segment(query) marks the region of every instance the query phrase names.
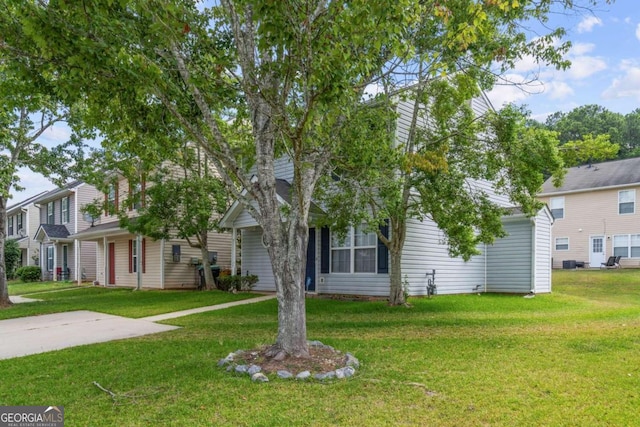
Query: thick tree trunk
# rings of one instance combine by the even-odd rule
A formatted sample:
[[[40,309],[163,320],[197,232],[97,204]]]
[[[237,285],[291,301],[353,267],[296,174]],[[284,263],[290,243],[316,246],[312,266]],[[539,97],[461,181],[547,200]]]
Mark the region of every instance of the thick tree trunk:
[[[401,264],[402,258],[402,253],[406,236],[406,217],[403,213],[396,218],[390,218],[390,222],[391,234],[388,247],[389,251],[390,265],[390,286],[389,305],[402,305],[406,304],[406,300],[403,285]]]
[[[12,305],[12,303],[9,298],[7,279],[6,275],[5,256],[6,226],[7,219],[6,204],[6,198],[1,196],[0,197],[0,308]]]
[[[198,240],[201,252],[203,271],[205,282],[206,289],[209,290],[216,288],[215,283],[211,269],[211,264],[209,263],[208,240],[208,232],[204,231],[200,236]]]

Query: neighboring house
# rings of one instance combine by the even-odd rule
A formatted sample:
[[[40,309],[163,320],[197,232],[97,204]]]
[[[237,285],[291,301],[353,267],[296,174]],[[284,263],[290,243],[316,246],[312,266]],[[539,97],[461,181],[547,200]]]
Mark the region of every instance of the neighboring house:
[[[62,187],[45,193],[36,199],[34,203],[39,209],[39,226],[35,234],[35,239],[40,245],[40,265],[42,269],[44,280],[60,280],[91,281],[96,279],[96,252],[95,244],[90,243],[83,245],[69,236],[89,226],[91,221],[82,214],[81,207],[90,202],[98,195],[96,188],[86,183],[79,181],[74,181]]]
[[[573,261],[584,262],[586,267],[598,268],[611,256],[622,256],[620,263],[622,267],[640,267],[640,214],[637,203],[640,192],[640,157],[569,168],[562,186],[555,188],[549,179],[544,185],[538,197],[550,207],[555,219],[552,254],[554,268],[575,268]]]
[[[93,225],[70,236],[84,243],[94,243],[97,247],[97,274],[96,279],[100,285],[111,286],[162,289],[180,289],[195,288],[199,283],[199,277],[196,266],[201,262],[201,249],[190,247],[187,241],[182,239],[168,239],[154,240],[148,237],[135,235],[120,226],[119,217],[106,210],[100,218],[95,221]],[[138,209],[144,201],[146,183],[130,185],[125,177],[118,175],[117,183],[111,184],[108,191],[98,197],[104,197],[105,207],[124,207],[130,217],[135,218]],[[209,253],[216,256],[218,265],[223,269],[231,269],[231,236],[227,233],[219,233],[211,232],[209,236]],[[124,206],[132,192],[138,193],[140,202]]]
[[[40,212],[33,202],[47,192],[43,192],[19,203],[9,206],[7,210],[6,238],[17,240],[21,253],[19,266],[23,266],[32,265],[39,266],[39,244],[35,239],[36,232],[40,223]]]
[[[461,258],[451,258],[442,232],[432,220],[408,219],[407,236],[402,255],[402,274],[408,285],[407,291],[412,295],[427,295],[427,283],[431,278],[427,273],[435,272],[435,283],[439,294],[482,292],[539,293],[551,291],[550,233],[553,220],[550,212],[545,206],[534,218],[527,218],[515,209],[502,220],[509,235],[496,241],[493,245],[479,248],[483,253],[466,262]],[[389,252],[373,232],[368,233],[358,227],[352,228],[344,241],[340,242],[329,229],[316,227],[315,221],[322,213],[320,208],[313,206],[310,215],[309,244],[307,254],[307,276],[305,282],[307,291],[314,293],[389,296]],[[221,225],[233,230],[233,236],[241,232],[241,270],[243,274],[255,274],[260,279],[254,290],[275,291],[270,260],[262,240],[262,229],[240,203],[236,202],[224,216]],[[290,184],[293,178],[293,165],[286,159],[280,159],[276,166],[277,191],[283,205],[288,204]],[[398,107],[399,117],[397,132],[406,132],[411,115],[411,102],[401,102]],[[485,97],[474,100],[474,108],[479,111],[491,108]],[[506,207],[510,204],[507,199],[494,194],[494,200]],[[476,182],[472,185],[482,186],[488,193],[494,193],[488,183]]]

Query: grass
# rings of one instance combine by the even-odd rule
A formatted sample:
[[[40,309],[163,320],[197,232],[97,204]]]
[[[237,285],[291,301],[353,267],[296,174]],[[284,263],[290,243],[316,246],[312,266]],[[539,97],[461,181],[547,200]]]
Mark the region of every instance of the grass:
[[[76,282],[62,281],[36,282],[26,283],[19,281],[10,281],[8,284],[9,295],[28,295],[28,294],[46,291],[75,288],[78,287]],[[86,283],[82,286],[88,286]]]
[[[0,320],[4,319],[77,310],[91,310],[104,313],[134,318],[143,317],[204,306],[213,305],[254,297],[256,294],[242,293],[234,294],[226,292],[216,291],[199,292],[195,291],[159,291],[149,290],[135,291],[131,289],[95,287],[83,287],[75,289],[67,289],[56,292],[47,291],[38,293],[34,292],[24,295],[29,298],[41,300],[37,302],[16,304],[7,309],[0,310]]]
[[[640,271],[554,271],[554,293],[529,299],[506,295],[461,295],[412,300],[413,308],[391,308],[380,302],[353,302],[313,299],[307,301],[308,337],[354,353],[363,364],[353,379],[324,383],[275,380],[260,385],[217,368],[215,362],[229,352],[273,341],[277,326],[277,304],[275,300],[166,321],[184,328],[165,333],[1,361],[0,405],[65,405],[66,426],[231,425],[395,426],[400,425],[465,426],[515,426],[519,425],[578,426],[636,425],[640,395]],[[62,291],[41,306],[77,293],[80,300],[94,298],[90,304],[99,304],[100,297],[113,298],[110,293],[83,294],[88,290]],[[93,380],[117,394],[115,400],[93,385]],[[146,293],[128,293],[129,298]]]

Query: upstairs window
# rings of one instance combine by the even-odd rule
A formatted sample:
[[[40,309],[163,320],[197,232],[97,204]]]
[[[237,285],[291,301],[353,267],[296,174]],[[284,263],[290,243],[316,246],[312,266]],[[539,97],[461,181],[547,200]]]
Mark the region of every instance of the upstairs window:
[[[21,233],[21,229],[24,233],[23,222],[23,214],[22,212],[16,216],[16,231],[19,235]]]
[[[65,197],[61,199],[61,224],[65,224],[69,222],[69,205],[70,205],[69,201],[69,197]]]
[[[12,236],[14,233],[14,216],[10,216],[9,218],[8,216],[8,221],[7,234],[8,236]]]
[[[564,218],[564,214],[565,202],[564,197],[554,197],[550,199],[550,208],[554,219],[560,219]]]
[[[135,210],[139,209],[144,206],[144,179],[142,182],[132,183],[128,184],[130,185],[129,191],[130,191],[130,203],[129,210]]]
[[[55,223],[54,210],[54,202],[49,202],[47,205],[47,224],[53,224]]]
[[[618,192],[618,202],[619,214],[631,214],[635,213],[635,190],[623,190]]]
[[[118,187],[117,183],[111,183],[108,188],[107,193],[105,193],[105,215],[113,215],[117,212],[118,202]]]

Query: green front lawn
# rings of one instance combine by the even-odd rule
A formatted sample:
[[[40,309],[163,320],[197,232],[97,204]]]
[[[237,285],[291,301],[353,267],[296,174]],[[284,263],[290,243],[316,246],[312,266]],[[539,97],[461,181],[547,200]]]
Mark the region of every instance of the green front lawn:
[[[143,317],[204,306],[214,305],[249,298],[257,296],[255,294],[243,293],[234,294],[220,291],[172,291],[148,290],[136,291],[131,289],[95,287],[84,287],[75,289],[68,289],[52,292],[28,293],[25,297],[41,300],[37,302],[16,304],[7,309],[0,310],[0,319],[4,319],[27,316],[77,310],[88,310],[134,318]]]
[[[0,405],[64,405],[67,426],[172,426],[199,425],[269,426],[292,425],[333,426],[386,426],[409,425],[450,426],[602,426],[637,425],[640,394],[640,271],[554,271],[554,293],[529,299],[506,295],[461,295],[412,300],[413,308],[389,308],[382,302],[351,302],[316,299],[307,300],[308,336],[345,351],[352,351],[363,363],[355,378],[325,383],[276,380],[256,385],[246,377],[234,376],[216,367],[216,361],[230,352],[272,342],[277,328],[276,300],[166,321],[184,328],[165,333],[8,360],[0,361]],[[98,305],[99,295],[76,289],[59,294],[76,294],[79,300],[95,298],[89,305]],[[117,394],[115,399],[93,385],[94,381]]]
[[[77,282],[65,281],[61,281],[33,282],[25,283],[17,280],[8,282],[9,295],[22,295],[27,296],[32,293],[47,291],[53,291],[61,289],[78,288]],[[90,285],[85,283],[81,286],[88,286]]]

